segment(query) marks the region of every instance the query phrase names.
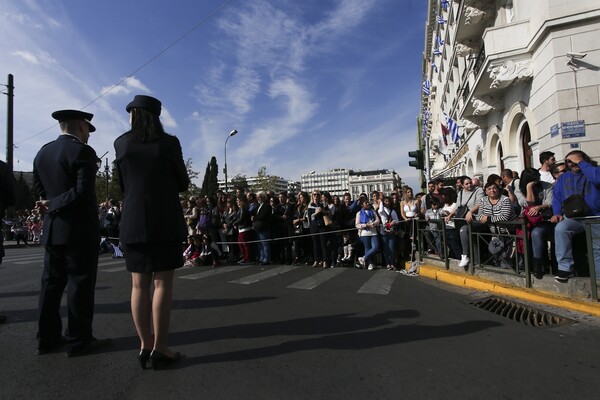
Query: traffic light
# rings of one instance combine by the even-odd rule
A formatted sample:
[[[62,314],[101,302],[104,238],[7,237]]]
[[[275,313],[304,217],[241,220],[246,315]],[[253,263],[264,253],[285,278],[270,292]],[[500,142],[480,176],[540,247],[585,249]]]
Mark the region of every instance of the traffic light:
[[[415,159],[416,160],[413,160],[409,161],[409,166],[414,167],[419,170],[424,170],[425,165],[424,160],[424,154],[423,150],[415,150],[417,151],[412,151],[408,152],[409,157],[411,157]]]

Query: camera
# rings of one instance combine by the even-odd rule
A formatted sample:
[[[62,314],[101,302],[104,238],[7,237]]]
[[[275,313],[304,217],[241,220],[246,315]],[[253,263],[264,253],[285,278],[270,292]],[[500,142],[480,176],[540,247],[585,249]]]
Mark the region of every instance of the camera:
[[[572,59],[580,59],[584,58],[587,54],[588,53],[572,52],[567,52],[567,56]]]

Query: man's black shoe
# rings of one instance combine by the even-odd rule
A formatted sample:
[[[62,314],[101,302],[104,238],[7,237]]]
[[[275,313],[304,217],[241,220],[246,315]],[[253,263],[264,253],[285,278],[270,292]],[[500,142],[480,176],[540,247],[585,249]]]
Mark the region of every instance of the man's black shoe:
[[[567,271],[559,270],[558,269],[556,277],[555,275],[555,280],[560,283],[567,283],[569,279],[576,276],[575,272],[573,271]]]
[[[112,339],[98,339],[94,338],[90,341],[86,342],[80,342],[76,344],[69,348],[66,355],[68,358],[75,357],[92,353],[99,349],[107,346],[112,343]]]
[[[43,340],[39,342],[36,352],[37,355],[42,355],[54,352],[67,343],[67,339],[65,337],[61,336],[59,339],[47,341],[48,340]]]

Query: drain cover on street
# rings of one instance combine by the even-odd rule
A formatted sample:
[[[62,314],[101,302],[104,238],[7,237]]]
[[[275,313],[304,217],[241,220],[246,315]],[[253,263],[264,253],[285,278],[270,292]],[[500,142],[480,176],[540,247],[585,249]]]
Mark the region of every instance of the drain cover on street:
[[[573,320],[545,311],[521,304],[510,300],[493,296],[469,302],[471,304],[482,309],[510,319],[534,327],[545,327],[570,324],[574,323]]]

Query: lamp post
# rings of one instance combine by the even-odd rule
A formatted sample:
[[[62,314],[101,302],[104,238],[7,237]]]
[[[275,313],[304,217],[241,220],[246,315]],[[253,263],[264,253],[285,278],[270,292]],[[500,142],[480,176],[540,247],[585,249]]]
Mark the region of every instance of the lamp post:
[[[106,198],[108,201],[109,197],[109,171],[110,171],[108,162],[108,158],[106,158],[105,169],[106,188]]]
[[[225,184],[225,193],[228,193],[228,184],[227,165],[227,159],[226,155],[227,143],[230,137],[235,136],[238,132],[238,131],[234,129],[228,135],[225,141],[224,150],[224,166]]]

